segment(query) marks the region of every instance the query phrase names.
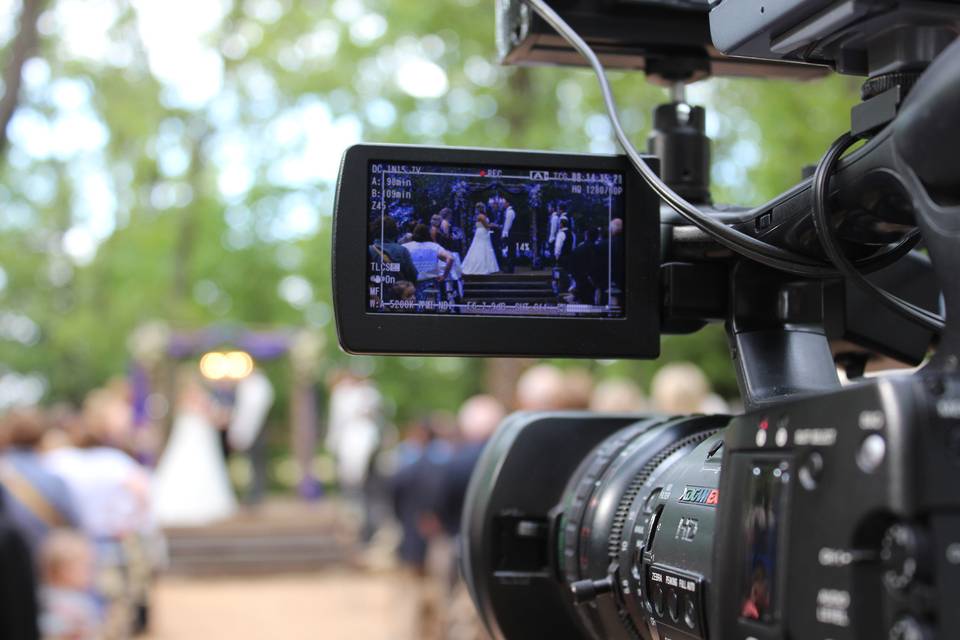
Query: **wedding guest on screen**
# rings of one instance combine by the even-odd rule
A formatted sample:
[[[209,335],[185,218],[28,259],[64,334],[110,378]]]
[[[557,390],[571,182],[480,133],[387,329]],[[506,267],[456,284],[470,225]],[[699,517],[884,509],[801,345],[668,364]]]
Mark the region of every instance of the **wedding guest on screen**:
[[[451,252],[455,250],[454,243],[449,231],[445,232],[443,229],[445,220],[443,216],[446,211],[448,216],[450,210],[445,208],[438,213],[431,216],[430,223],[430,237],[432,241],[437,243],[445,249]],[[448,231],[450,227],[447,223]]]
[[[417,285],[418,299],[424,299],[428,290],[445,280],[454,264],[454,259],[451,253],[430,238],[430,231],[426,225],[420,224],[414,229],[413,240],[403,245],[409,252],[418,274],[416,281]]]
[[[573,221],[569,211],[567,203],[562,203],[558,205],[559,215],[559,220],[558,224],[562,227],[565,222],[569,230],[573,232]]]
[[[575,295],[577,302],[585,304],[594,304],[595,300],[596,287],[591,276],[596,263],[598,248],[596,244],[596,231],[589,228],[584,231],[584,241],[572,250],[570,261],[570,271],[575,283],[576,290]]]
[[[444,207],[439,213],[441,219],[440,228],[441,232],[449,236],[453,236],[453,210],[448,207]]]
[[[416,220],[409,220],[402,225],[402,228],[398,227],[398,236],[396,240],[399,244],[403,244],[412,240],[414,230],[417,224]]]
[[[560,213],[555,202],[550,202],[548,205],[548,248],[552,250],[553,243],[555,242],[556,236],[559,230]]]
[[[514,273],[514,265],[516,258],[516,245],[518,240],[517,225],[514,224],[516,219],[516,212],[512,205],[504,198],[501,195],[500,199],[502,208],[502,227],[500,231],[500,242],[504,246],[506,255],[505,257],[504,272],[509,273]]]
[[[560,229],[557,235],[554,246],[554,255],[556,266],[560,268],[559,281],[559,289],[561,293],[565,293],[568,289],[570,285],[570,260],[573,249],[574,238],[566,219],[561,218]]]
[[[392,217],[385,216],[371,224],[370,235],[375,239],[368,251],[370,260],[376,263],[382,264],[386,263],[399,264],[398,280],[416,283],[418,278],[418,271],[414,264],[409,251],[398,240],[398,230],[396,222]]]
[[[623,290],[625,271],[625,264],[624,260],[625,246],[623,230],[623,220],[619,218],[615,218],[611,220],[609,227],[610,231],[611,271],[611,277],[614,285],[621,293]]]

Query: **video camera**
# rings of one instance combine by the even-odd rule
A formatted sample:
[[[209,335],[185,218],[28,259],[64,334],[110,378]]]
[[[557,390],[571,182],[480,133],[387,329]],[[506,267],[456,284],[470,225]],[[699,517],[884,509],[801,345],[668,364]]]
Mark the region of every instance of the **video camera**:
[[[658,357],[660,334],[689,334],[712,322],[724,322],[746,412],[737,416],[604,415],[588,413],[514,414],[501,425],[474,471],[463,516],[462,571],[486,626],[495,638],[579,638],[641,640],[952,640],[960,635],[960,500],[953,485],[960,472],[960,316],[960,176],[954,154],[960,146],[960,7],[954,2],[794,0],[607,0],[503,0],[497,4],[497,41],[503,61],[513,64],[587,64],[596,72],[624,157],[516,151],[359,145],[345,153],[337,194],[333,265],[337,325],[341,343],[348,352],[511,356]],[[783,194],[754,209],[713,204],[709,192],[709,146],[702,109],[685,103],[683,84],[713,74],[807,77],[830,71],[867,76],[849,128],[827,151],[813,173]],[[638,69],[671,88],[671,100],[656,109],[648,156],[639,154],[622,130],[604,66]],[[864,377],[870,359],[879,355],[922,368],[908,374]]]

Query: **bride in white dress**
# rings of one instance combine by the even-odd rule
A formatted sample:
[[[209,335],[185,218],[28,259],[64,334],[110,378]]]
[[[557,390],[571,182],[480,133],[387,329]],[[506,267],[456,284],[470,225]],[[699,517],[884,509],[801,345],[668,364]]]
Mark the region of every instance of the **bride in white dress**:
[[[499,272],[499,266],[491,238],[488,219],[485,214],[481,213],[477,217],[475,234],[462,265],[462,273],[469,275],[485,275]]]
[[[196,379],[186,383],[179,397],[178,410],[168,441],[158,463],[154,477],[154,514],[159,525],[165,527],[201,526],[229,517],[236,511],[237,503],[229,478],[218,431],[210,421],[210,400],[201,384]]]

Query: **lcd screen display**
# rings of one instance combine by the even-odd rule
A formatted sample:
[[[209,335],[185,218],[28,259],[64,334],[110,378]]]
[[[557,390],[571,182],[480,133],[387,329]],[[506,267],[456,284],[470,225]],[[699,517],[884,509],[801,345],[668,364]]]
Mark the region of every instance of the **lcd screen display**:
[[[740,618],[769,624],[779,621],[777,585],[780,561],[781,534],[785,527],[785,502],[790,475],[787,462],[758,462],[753,464],[747,486],[742,529],[745,545],[745,554],[741,577]]]
[[[366,300],[367,312],[383,313],[621,318],[625,313],[624,174],[620,172],[527,167],[419,164],[372,160],[368,168],[368,218]]]

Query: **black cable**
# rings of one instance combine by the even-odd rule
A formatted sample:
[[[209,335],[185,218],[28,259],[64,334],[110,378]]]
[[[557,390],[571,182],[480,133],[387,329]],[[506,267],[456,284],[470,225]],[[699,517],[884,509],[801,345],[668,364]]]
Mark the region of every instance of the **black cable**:
[[[806,277],[819,278],[835,278],[842,274],[833,265],[778,247],[738,231],[709,216],[673,190],[647,165],[626,134],[621,124],[614,97],[602,64],[590,46],[543,0],[525,0],[527,4],[565,40],[586,59],[597,77],[606,109],[617,139],[633,165],[652,189],[683,218],[712,237],[723,246],[745,257],[775,269]],[[874,270],[887,265],[909,252],[919,240],[919,235],[908,236],[892,246],[857,263],[862,269]],[[744,214],[753,217],[766,212],[764,208],[756,208]]]
[[[575,49],[584,56],[596,74],[611,123],[617,138],[632,163],[650,187],[685,219],[711,236],[722,245],[742,255],[767,266],[808,277],[836,277],[837,273],[831,266],[804,256],[767,243],[731,228],[704,213],[665,184],[645,162],[622,128],[612,91],[601,62],[588,44],[550,7],[542,0],[526,0],[529,6],[549,24]],[[760,212],[754,209],[748,215],[755,216]]]
[[[868,257],[851,262],[860,273],[869,274],[887,267],[908,254],[920,244],[922,238],[919,229],[913,229],[896,243]]]
[[[844,152],[858,140],[846,132],[830,146],[818,164],[813,179],[813,222],[823,250],[846,279],[875,297],[887,308],[910,321],[916,323],[937,334],[943,330],[944,322],[942,318],[931,312],[906,301],[881,288],[866,278],[844,254],[828,220],[829,200],[829,182],[837,163]]]

